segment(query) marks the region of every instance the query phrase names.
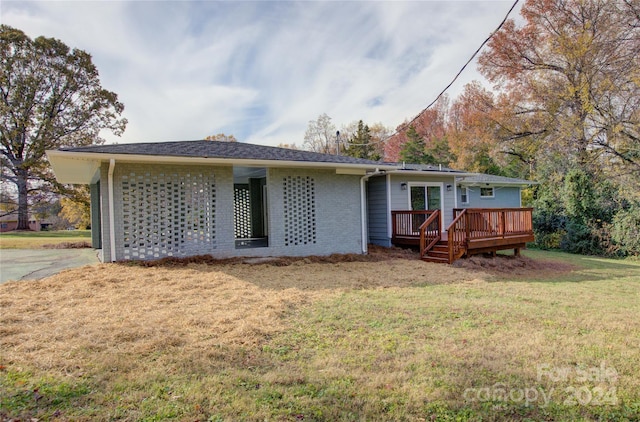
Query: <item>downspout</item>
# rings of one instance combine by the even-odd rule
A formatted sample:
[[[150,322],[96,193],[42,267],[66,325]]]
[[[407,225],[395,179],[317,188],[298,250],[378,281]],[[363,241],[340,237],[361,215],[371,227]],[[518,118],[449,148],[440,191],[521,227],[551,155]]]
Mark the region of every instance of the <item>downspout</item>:
[[[110,159],[109,165],[108,176],[108,186],[109,208],[109,218],[110,248],[110,261],[115,263],[116,259],[115,252],[116,250],[115,233],[115,217],[114,213],[115,209],[114,202],[114,193],[113,176],[115,165],[115,159]]]
[[[454,176],[454,185],[453,183],[454,190],[453,188],[454,196],[454,208],[458,208],[457,191],[457,186],[458,188],[457,182]]]
[[[392,229],[391,208],[392,210],[391,201],[391,174],[387,173],[385,182],[386,198],[386,215],[387,235],[388,239],[392,239]]]
[[[360,181],[361,195],[361,229],[362,253],[365,254],[368,252],[367,241],[367,217],[366,213],[367,209],[366,205],[366,198],[365,181],[373,176],[381,173],[377,167],[374,172],[361,177]]]

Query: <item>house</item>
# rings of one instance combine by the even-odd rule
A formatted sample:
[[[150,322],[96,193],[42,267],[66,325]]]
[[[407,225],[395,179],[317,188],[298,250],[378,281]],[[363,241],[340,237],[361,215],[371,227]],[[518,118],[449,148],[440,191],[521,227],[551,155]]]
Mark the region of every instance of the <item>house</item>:
[[[446,263],[474,249],[462,242],[482,234],[482,247],[519,248],[532,236],[530,211],[508,211],[507,226],[502,224],[506,214],[496,217],[486,212],[477,214],[472,208],[461,209],[458,186],[466,187],[468,200],[477,189],[471,180],[478,175],[436,166],[398,165],[348,157],[241,143],[239,142],[195,141],[102,145],[47,151],[47,156],[60,183],[90,184],[91,191],[92,245],[102,251],[104,261],[141,260],[209,254],[221,257],[246,256],[301,256],[340,253],[366,253],[368,242],[387,246],[408,244],[419,245],[424,259],[436,260],[434,249],[455,247],[455,252],[447,255]],[[465,225],[472,228],[465,239],[460,236]],[[511,223],[512,214],[526,222]],[[518,227],[517,239],[512,237],[514,224]],[[446,235],[455,237],[449,244]]]
[[[451,263],[462,256],[513,248],[516,254],[530,242],[534,240],[531,208],[521,208],[521,188],[533,184],[526,180],[463,172],[441,166],[408,164],[403,163],[394,170],[372,177],[368,184],[368,226],[371,242],[385,246],[396,245],[408,245],[419,246],[423,260]]]
[[[424,220],[424,210],[451,210],[444,213],[440,227],[443,232],[453,219],[452,209],[457,208],[456,177],[470,176],[470,174],[441,166],[397,163],[395,169],[371,177],[367,184],[369,242],[375,244],[388,247],[394,244],[417,244],[417,240],[404,243],[394,238],[393,225],[398,211],[415,211],[411,220],[410,228],[405,221],[405,229],[417,234],[417,229]]]
[[[533,241],[532,208],[521,208],[521,189],[533,183],[525,180],[473,173],[468,173],[441,166],[402,163],[395,169],[371,176],[367,185],[368,229],[370,242],[381,246],[402,245],[420,246],[422,258],[429,261],[450,263],[462,256],[476,253],[493,252],[503,249],[514,249],[517,253],[529,242]]]
[[[475,173],[470,175],[462,176],[456,178],[457,193],[457,203],[459,208],[514,208],[522,206],[522,189],[538,183],[527,180]]]
[[[16,230],[18,223],[18,219],[17,212],[13,214],[5,215],[0,217],[0,232],[6,232]],[[44,230],[48,227],[48,223],[42,220],[37,219],[34,215],[29,215],[28,218],[29,230],[34,231],[39,231]]]
[[[102,249],[103,261],[141,260],[209,254],[221,257],[246,256],[298,256],[366,252],[365,181],[369,174],[394,169],[394,165],[348,157],[233,142],[203,141],[194,141],[105,145],[46,151],[58,182],[66,183],[89,184],[91,189],[92,241],[94,248]]]

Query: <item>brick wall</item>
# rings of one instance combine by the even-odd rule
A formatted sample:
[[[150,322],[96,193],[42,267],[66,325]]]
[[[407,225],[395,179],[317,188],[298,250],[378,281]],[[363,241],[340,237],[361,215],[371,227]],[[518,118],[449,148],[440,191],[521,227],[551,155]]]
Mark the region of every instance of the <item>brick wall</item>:
[[[331,170],[280,169],[272,168],[267,170],[268,246],[245,249],[236,249],[234,230],[233,169],[229,166],[140,165],[116,162],[114,177],[116,259],[157,259],[166,256],[186,256],[209,254],[219,257],[246,256],[290,256],[323,255],[334,253],[361,253],[361,239],[359,176],[337,175]],[[101,172],[102,224],[103,260],[110,261],[108,189],[107,184],[108,164],[103,164]]]

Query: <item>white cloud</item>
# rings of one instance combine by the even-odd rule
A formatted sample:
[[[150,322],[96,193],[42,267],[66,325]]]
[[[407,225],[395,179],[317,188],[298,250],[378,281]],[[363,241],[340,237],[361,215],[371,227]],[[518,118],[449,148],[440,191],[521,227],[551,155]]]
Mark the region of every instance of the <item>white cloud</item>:
[[[107,137],[110,141],[129,142],[175,139],[195,139],[223,131],[254,143],[277,144],[281,142],[301,144],[308,122],[322,113],[330,114],[337,126],[359,119],[372,123],[379,122],[392,127],[415,115],[433,99],[501,20],[510,4],[503,2],[185,2],[24,2],[2,1],[3,23],[22,29],[31,36],[53,36],[92,54],[105,88],[115,91],[124,104],[129,126],[122,138]],[[459,93],[465,83],[479,76],[473,64],[452,88],[451,95]]]

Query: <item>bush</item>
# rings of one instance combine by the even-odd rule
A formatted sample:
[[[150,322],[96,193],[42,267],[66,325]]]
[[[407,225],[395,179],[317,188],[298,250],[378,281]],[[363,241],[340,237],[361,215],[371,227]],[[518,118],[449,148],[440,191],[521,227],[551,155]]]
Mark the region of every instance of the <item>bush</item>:
[[[535,238],[534,246],[544,250],[551,249],[559,249],[561,246],[561,241],[566,234],[565,228],[567,218],[560,213],[552,210],[538,209],[534,209],[533,219],[533,223]]]
[[[611,228],[611,237],[618,249],[620,254],[624,256],[640,256],[640,206],[636,206],[628,209],[619,211],[614,217]]]
[[[535,238],[534,247],[536,247],[545,250],[556,249],[560,249],[562,240],[566,236],[566,232],[564,230],[550,233],[535,232]]]
[[[594,223],[590,222],[584,223],[580,221],[571,220],[567,223],[566,230],[566,234],[561,242],[561,249],[568,252],[573,253],[587,255],[605,255],[606,249],[600,239],[601,228]]]

